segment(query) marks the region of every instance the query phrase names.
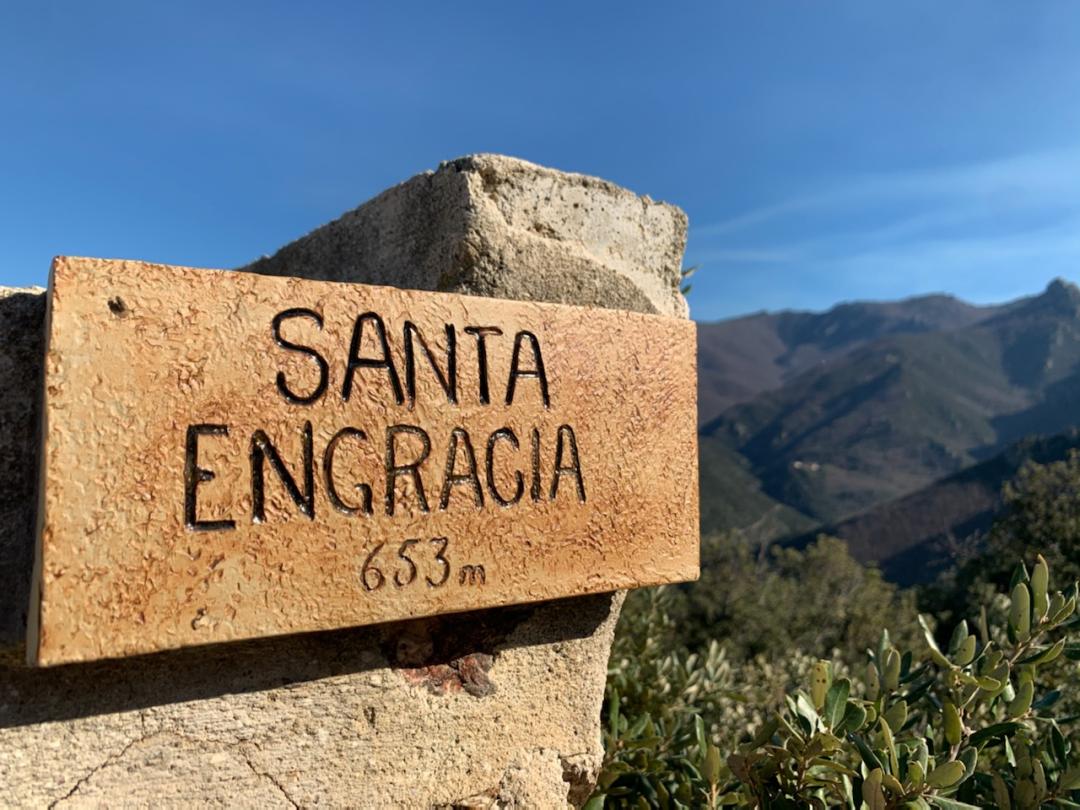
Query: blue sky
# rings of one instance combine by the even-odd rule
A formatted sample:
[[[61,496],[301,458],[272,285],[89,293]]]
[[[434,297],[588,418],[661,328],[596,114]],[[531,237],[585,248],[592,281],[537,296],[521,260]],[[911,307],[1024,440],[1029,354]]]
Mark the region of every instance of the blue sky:
[[[982,303],[1038,291],[1054,276],[1080,278],[1080,3],[935,2],[483,3],[59,3],[6,0],[0,4],[0,284],[44,284],[50,257],[61,253],[133,258],[199,266],[234,267],[285,243],[399,181],[461,154],[490,150],[600,176],[684,207],[692,224],[686,263],[699,265],[691,300],[694,316],[707,320],[760,309],[823,308],[841,300],[893,298],[943,290]]]

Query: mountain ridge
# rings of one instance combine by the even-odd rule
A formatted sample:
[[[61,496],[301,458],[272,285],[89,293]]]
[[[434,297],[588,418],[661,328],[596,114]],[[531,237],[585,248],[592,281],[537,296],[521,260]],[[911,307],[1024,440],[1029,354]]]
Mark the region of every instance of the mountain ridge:
[[[899,580],[921,554],[929,560],[937,553],[932,547],[917,549],[928,528],[903,510],[934,508],[943,519],[952,513],[938,496],[914,497],[952,478],[952,497],[983,509],[989,502],[986,492],[962,489],[964,472],[989,462],[1029,435],[1067,434],[1080,420],[1080,287],[1056,278],[1039,294],[981,308],[948,296],[922,296],[902,301],[844,304],[822,313],[757,313],[698,330],[702,390],[717,389],[712,401],[702,395],[702,531],[754,529],[756,541],[812,535],[820,525],[851,535],[859,559],[880,561]],[[875,552],[852,521],[867,521],[878,509],[891,517],[875,524],[882,538]],[[743,381],[727,379],[740,368],[731,358],[754,368],[755,376]],[[732,403],[711,419],[704,419],[725,398]],[[887,529],[907,526],[908,539],[895,537]],[[965,529],[963,521],[953,520],[950,531]]]
[[[776,312],[758,312],[732,319],[698,323],[699,391],[699,424],[706,424],[732,405],[747,401],[762,392],[780,387],[796,375],[818,364],[830,361],[882,336],[958,327],[992,316],[999,308],[995,306],[981,307],[944,294],[932,294],[891,302],[869,301],[843,302],[823,312],[784,310]]]

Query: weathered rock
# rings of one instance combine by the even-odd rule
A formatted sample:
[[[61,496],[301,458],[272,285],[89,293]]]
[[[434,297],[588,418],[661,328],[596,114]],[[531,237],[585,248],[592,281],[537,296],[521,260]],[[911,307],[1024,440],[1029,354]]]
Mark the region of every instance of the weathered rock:
[[[436,171],[418,175],[276,252],[241,269],[262,273],[456,292],[493,297],[589,305],[686,317],[686,300],[678,293],[687,222],[680,208],[652,201],[599,178],[565,173],[508,157],[484,154],[446,162]]]
[[[558,807],[587,797],[602,757],[599,722],[608,654],[621,597],[605,595],[421,621],[190,649],[118,661],[33,670],[21,664],[31,559],[37,390],[40,378],[43,299],[31,289],[0,296],[0,368],[9,386],[0,402],[0,488],[5,500],[0,516],[0,803],[14,806],[118,804],[140,806]],[[476,156],[444,164],[437,172],[418,176],[245,270],[678,314],[686,312],[677,288],[686,217],[677,209],[643,199],[601,180],[563,173],[497,156]]]

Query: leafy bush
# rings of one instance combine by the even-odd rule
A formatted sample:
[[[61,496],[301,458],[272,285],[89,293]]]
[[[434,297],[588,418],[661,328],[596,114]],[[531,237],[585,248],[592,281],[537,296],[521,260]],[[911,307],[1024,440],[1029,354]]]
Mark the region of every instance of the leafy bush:
[[[795,649],[819,657],[838,655],[849,663],[860,661],[866,649],[875,644],[882,629],[887,627],[898,642],[911,644],[917,637],[915,596],[882,579],[879,570],[858,564],[841,540],[824,536],[804,550],[779,547],[757,552],[736,538],[720,535],[702,540],[702,580],[684,589],[683,640],[691,650],[706,650],[711,639],[723,639],[726,650],[737,659],[763,656],[770,660],[785,658]]]
[[[937,615],[962,617],[977,611],[988,593],[1003,588],[1009,581],[1016,560],[1034,549],[1039,549],[1060,578],[1071,580],[1080,577],[1080,451],[1072,450],[1066,459],[1044,464],[1029,461],[1020,470],[1016,477],[1004,486],[1002,494],[1004,509],[986,537],[970,545],[981,546],[979,552],[957,569],[948,573],[921,595],[920,600]]]
[[[670,610],[676,603],[668,589],[640,596],[630,603],[613,655],[605,720],[606,764],[590,808],[751,806],[765,808],[842,807],[882,810],[886,808],[1080,807],[1080,762],[1071,725],[1079,718],[1064,711],[1075,703],[1076,660],[1080,659],[1076,584],[1063,593],[1049,591],[1049,565],[1040,557],[1031,571],[1019,566],[1007,590],[1007,610],[985,603],[972,625],[960,621],[940,643],[928,619],[920,617],[923,633],[919,651],[898,647],[884,632],[860,672],[847,672],[840,661],[814,660],[792,649],[779,668],[760,658],[736,662],[714,641],[702,655],[680,648]]]

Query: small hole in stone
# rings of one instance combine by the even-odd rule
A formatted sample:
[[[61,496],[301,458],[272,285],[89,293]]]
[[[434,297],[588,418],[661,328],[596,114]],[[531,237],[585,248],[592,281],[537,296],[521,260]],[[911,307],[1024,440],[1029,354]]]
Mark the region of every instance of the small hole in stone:
[[[114,315],[121,316],[127,313],[127,308],[121,297],[114,297],[108,300],[108,305],[109,309]]]

